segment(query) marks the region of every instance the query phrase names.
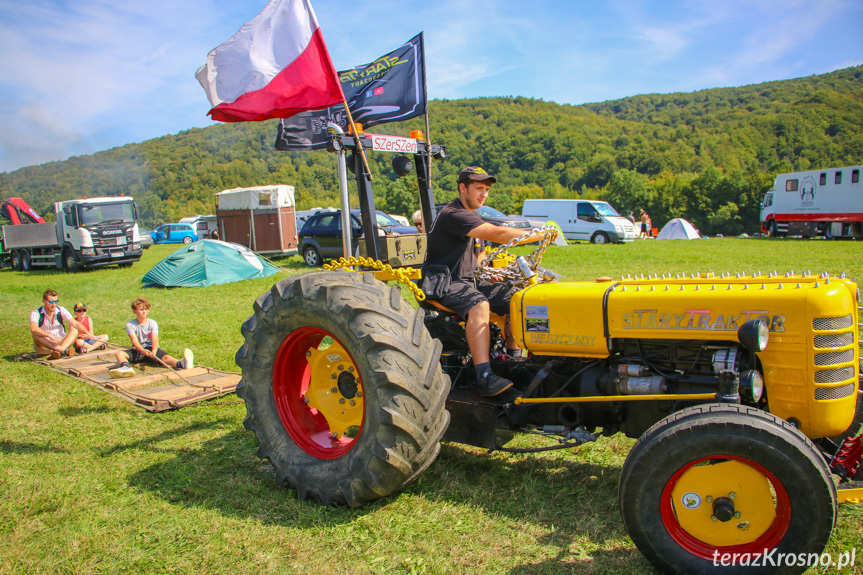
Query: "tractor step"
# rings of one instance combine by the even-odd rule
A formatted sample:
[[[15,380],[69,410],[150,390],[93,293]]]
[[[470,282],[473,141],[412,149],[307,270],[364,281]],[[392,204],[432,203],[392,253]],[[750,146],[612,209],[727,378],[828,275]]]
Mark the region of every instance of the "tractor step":
[[[856,481],[840,484],[837,490],[837,502],[840,504],[844,503],[863,504],[863,481]]]

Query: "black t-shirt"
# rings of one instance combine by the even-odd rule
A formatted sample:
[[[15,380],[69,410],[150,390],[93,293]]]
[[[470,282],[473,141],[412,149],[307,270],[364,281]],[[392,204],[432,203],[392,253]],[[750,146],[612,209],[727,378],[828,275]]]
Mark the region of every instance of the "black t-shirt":
[[[446,265],[450,270],[452,276],[472,280],[477,264],[477,260],[482,242],[466,235],[473,229],[485,222],[477,212],[466,209],[458,197],[445,206],[440,212],[434,222],[428,235],[428,242],[426,258],[424,266],[437,265]]]

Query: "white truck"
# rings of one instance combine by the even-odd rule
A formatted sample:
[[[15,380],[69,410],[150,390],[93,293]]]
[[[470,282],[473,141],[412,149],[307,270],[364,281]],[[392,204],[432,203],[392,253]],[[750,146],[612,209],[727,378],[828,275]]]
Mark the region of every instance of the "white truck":
[[[607,202],[591,200],[569,199],[526,199],[523,204],[522,215],[528,219],[546,222],[553,221],[559,225],[566,239],[589,241],[595,244],[618,243],[633,241],[637,236],[635,225],[629,220],[619,215],[615,209]]]
[[[132,197],[104,197],[56,202],[54,206],[56,222],[3,226],[3,268],[7,265],[18,271],[24,271],[40,267],[51,267],[73,272],[80,269],[116,264],[122,267],[128,267],[141,258],[142,252],[137,222],[138,209]]]
[[[795,235],[806,237],[822,235],[827,238],[863,238],[863,184],[860,180],[861,165],[846,167],[778,174],[771,190],[766,193],[761,205],[760,218],[762,232],[772,237]]]

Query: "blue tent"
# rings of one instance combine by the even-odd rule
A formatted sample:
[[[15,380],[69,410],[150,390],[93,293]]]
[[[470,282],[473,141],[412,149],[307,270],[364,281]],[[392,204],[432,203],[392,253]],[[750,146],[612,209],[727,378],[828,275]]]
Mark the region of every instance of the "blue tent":
[[[277,272],[278,268],[269,263],[244,246],[215,240],[202,240],[184,246],[154,266],[143,278],[144,287],[158,286],[171,287],[202,287],[270,276]]]

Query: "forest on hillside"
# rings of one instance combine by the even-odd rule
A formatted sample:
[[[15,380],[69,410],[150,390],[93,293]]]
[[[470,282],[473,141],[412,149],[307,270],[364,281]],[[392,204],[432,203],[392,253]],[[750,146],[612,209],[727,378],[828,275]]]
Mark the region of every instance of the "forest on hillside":
[[[443,202],[455,196],[455,176],[464,165],[481,165],[499,178],[487,203],[506,213],[519,213],[525,198],[588,198],[609,200],[622,214],[644,208],[658,227],[673,217],[685,217],[705,234],[734,235],[758,231],[759,203],[777,173],[863,164],[863,65],[821,75],[733,88],[718,88],[689,93],[649,94],[600,103],[573,106],[520,97],[505,97],[430,101],[429,112],[432,142],[446,145],[447,159],[434,162],[432,173],[436,199]],[[215,194],[225,189],[277,183],[295,185],[298,209],[339,204],[335,155],[324,152],[281,152],[274,149],[276,121],[258,123],[222,124],[183,132],[88,155],[0,174],[0,199],[20,196],[42,214],[49,214],[54,200],[122,194],[135,197],[141,207],[143,224],[151,226],[200,213],[215,213]],[[409,214],[419,205],[415,177],[398,178],[391,166],[392,154],[369,154],[376,205],[392,213]],[[374,127],[374,132],[406,136],[410,130],[425,128],[420,119]]]

